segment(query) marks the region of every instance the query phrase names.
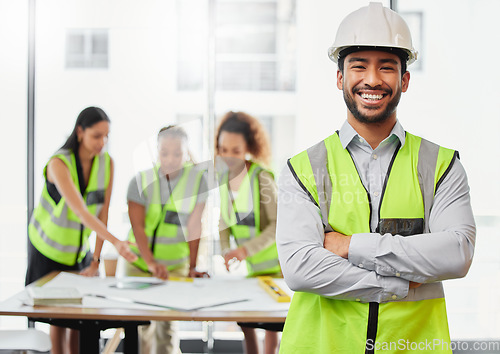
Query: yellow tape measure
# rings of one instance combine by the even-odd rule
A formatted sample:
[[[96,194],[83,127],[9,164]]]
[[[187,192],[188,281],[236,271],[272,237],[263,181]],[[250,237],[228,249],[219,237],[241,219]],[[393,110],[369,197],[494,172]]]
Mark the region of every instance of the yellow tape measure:
[[[170,275],[168,279],[169,281],[186,282],[193,282],[194,280],[193,278],[187,277],[171,276]]]
[[[270,294],[272,298],[276,300],[278,302],[289,302],[291,301],[290,296],[277,285],[274,281],[272,277],[268,276],[258,276],[258,281],[260,286],[264,288],[268,294]]]

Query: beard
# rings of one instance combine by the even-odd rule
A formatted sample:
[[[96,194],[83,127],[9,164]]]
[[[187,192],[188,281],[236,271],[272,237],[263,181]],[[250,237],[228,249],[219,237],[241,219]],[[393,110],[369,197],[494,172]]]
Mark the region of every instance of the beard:
[[[401,97],[401,88],[398,88],[395,95],[388,103],[384,111],[379,114],[374,116],[363,114],[360,110],[360,105],[355,102],[353,95],[357,95],[355,94],[362,89],[357,87],[353,88],[353,94],[349,93],[345,88],[343,91],[344,100],[348,109],[359,122],[367,124],[384,122],[386,120],[394,113],[399,102]],[[378,107],[363,107],[369,110],[374,110],[378,109]],[[392,94],[392,90],[387,90],[386,93],[390,95]]]

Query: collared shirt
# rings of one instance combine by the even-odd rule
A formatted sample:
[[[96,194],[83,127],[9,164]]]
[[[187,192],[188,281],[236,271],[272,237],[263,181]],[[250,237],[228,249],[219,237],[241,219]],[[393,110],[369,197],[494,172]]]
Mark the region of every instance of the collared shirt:
[[[339,132],[339,137],[343,148],[348,149],[352,156],[356,167],[359,172],[362,183],[369,192],[372,203],[372,207],[371,230],[375,231],[378,221],[378,210],[384,182],[387,170],[391,160],[400,142],[400,147],[404,146],[405,142],[405,132],[400,123],[396,123],[388,137],[382,141],[376,149],[372,149],[365,139],[359,136],[352,126],[346,121]]]
[[[372,199],[371,233],[352,235],[347,260],[323,248],[324,232],[319,209],[295,180],[288,166],[283,169],[279,182],[278,201],[277,244],[280,261],[287,285],[293,290],[310,292],[333,298],[366,302],[380,302],[402,299],[408,295],[409,281],[424,283],[465,276],[472,261],[475,239],[475,223],[473,217],[466,174],[459,160],[455,162],[437,191],[429,218],[430,233],[410,237],[394,236],[390,234],[381,235],[375,232],[383,183],[391,160],[398,147],[405,145],[405,133],[400,123],[396,123],[389,136],[374,149],[346,122],[338,133],[341,143],[351,154],[361,179]]]

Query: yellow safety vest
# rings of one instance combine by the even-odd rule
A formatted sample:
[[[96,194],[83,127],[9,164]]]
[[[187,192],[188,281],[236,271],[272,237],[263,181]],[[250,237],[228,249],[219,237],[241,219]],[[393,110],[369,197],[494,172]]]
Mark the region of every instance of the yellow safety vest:
[[[360,353],[401,353],[410,348],[426,351],[431,341],[433,353],[451,353],[445,302],[442,284],[438,282],[426,284],[411,290],[407,299],[382,303],[362,303],[358,301],[337,300],[306,292],[296,292],[287,316],[282,339],[280,353],[329,353],[355,354]],[[290,167],[321,212],[325,227],[347,235],[370,232],[371,208],[368,194],[362,183],[349,152],[342,147],[338,133],[288,160]],[[392,230],[382,231],[405,236],[429,232],[428,217],[436,190],[451,167],[457,155],[455,151],[443,148],[406,132],[405,145],[396,151],[389,169],[379,211],[380,225],[392,225]]]
[[[146,197],[145,233],[148,239],[148,245],[151,249],[155,260],[170,270],[177,268],[188,261],[190,253],[187,241],[187,222],[195,207],[202,177],[204,171],[191,164],[184,166],[180,178],[172,191],[166,204],[162,206],[159,175],[159,166],[140,173],[138,177],[142,192]],[[130,247],[139,257],[133,264],[145,271],[149,270],[147,264],[141,256],[138,247],[132,246]],[[129,233],[129,241],[136,243],[132,228]]]
[[[29,238],[36,249],[42,254],[56,262],[70,266],[82,261],[89,249],[88,238],[92,230],[84,226],[76,215],[68,206],[64,197],[57,203],[50,196],[45,182],[39,204],[35,209],[28,228]],[[106,191],[110,178],[110,157],[106,152],[94,157],[87,187],[82,196],[90,213],[98,216],[103,206]],[[74,186],[80,191],[80,187],[76,164],[75,156],[72,150],[63,149],[56,152],[52,157],[61,159],[69,169]],[[44,169],[44,176],[46,180],[47,164]]]
[[[228,171],[221,175],[220,182],[221,212],[222,218],[234,237],[238,247],[251,239],[259,236],[261,232],[260,223],[260,193],[258,175],[264,169],[257,164],[252,163],[238,191],[237,197],[233,199],[229,188]],[[249,277],[264,274],[272,274],[281,272],[275,241],[273,244],[253,255],[246,258],[247,269]]]

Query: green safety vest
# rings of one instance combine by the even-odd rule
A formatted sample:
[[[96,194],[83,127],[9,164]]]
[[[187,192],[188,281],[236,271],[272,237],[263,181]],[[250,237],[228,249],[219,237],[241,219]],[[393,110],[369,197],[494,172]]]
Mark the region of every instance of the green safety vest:
[[[76,215],[68,206],[63,195],[57,205],[49,194],[45,183],[38,206],[34,210],[28,229],[29,237],[31,242],[38,251],[55,262],[71,266],[82,261],[89,249],[88,238],[92,230],[84,226]],[[94,215],[98,216],[102,209],[105,197],[105,193],[110,179],[110,157],[106,152],[94,157],[87,187],[82,196],[89,212]],[[63,161],[70,171],[72,180],[77,190],[81,193],[76,164],[75,156],[72,150],[62,149],[53,154],[52,158],[58,158]],[[44,169],[44,177],[46,178],[47,163]]]
[[[295,292],[285,324],[280,353],[344,353],[401,353],[415,349],[435,353],[451,353],[449,332],[443,288],[441,282],[423,284],[415,289],[410,289],[406,299],[381,303],[362,303],[357,301],[339,300],[305,292]],[[290,159],[289,166],[292,172],[320,210],[326,231],[334,230],[347,235],[370,232],[371,209],[369,195],[364,187],[348,150],[343,148],[337,132],[320,143]],[[450,169],[458,153],[441,147],[406,132],[405,146],[397,148],[387,174],[378,217],[379,225],[392,225],[392,230],[383,231],[404,236],[429,232],[428,217],[437,188]],[[416,230],[410,226],[420,225]]]
[[[238,246],[242,245],[249,240],[259,236],[261,232],[260,223],[260,195],[258,175],[264,169],[253,162],[241,184],[236,197],[232,203],[229,201],[233,199],[230,194],[228,177],[229,173],[225,172],[220,179],[221,214],[224,222],[230,229],[231,234],[233,235]],[[251,256],[245,259],[248,271],[248,276],[279,273],[281,269],[279,264],[276,243],[273,244]]]
[[[149,247],[152,251],[155,261],[165,266],[170,271],[189,261],[190,250],[186,240],[188,219],[195,207],[201,181],[204,171],[190,164],[184,166],[180,178],[172,191],[166,204],[162,206],[159,175],[159,166],[139,173],[137,180],[140,185],[140,189],[146,198],[146,212],[144,225]],[[141,256],[138,247],[132,245],[130,249],[140,257],[133,264],[144,271],[148,270],[147,264]],[[132,228],[129,233],[129,241],[136,243]]]

